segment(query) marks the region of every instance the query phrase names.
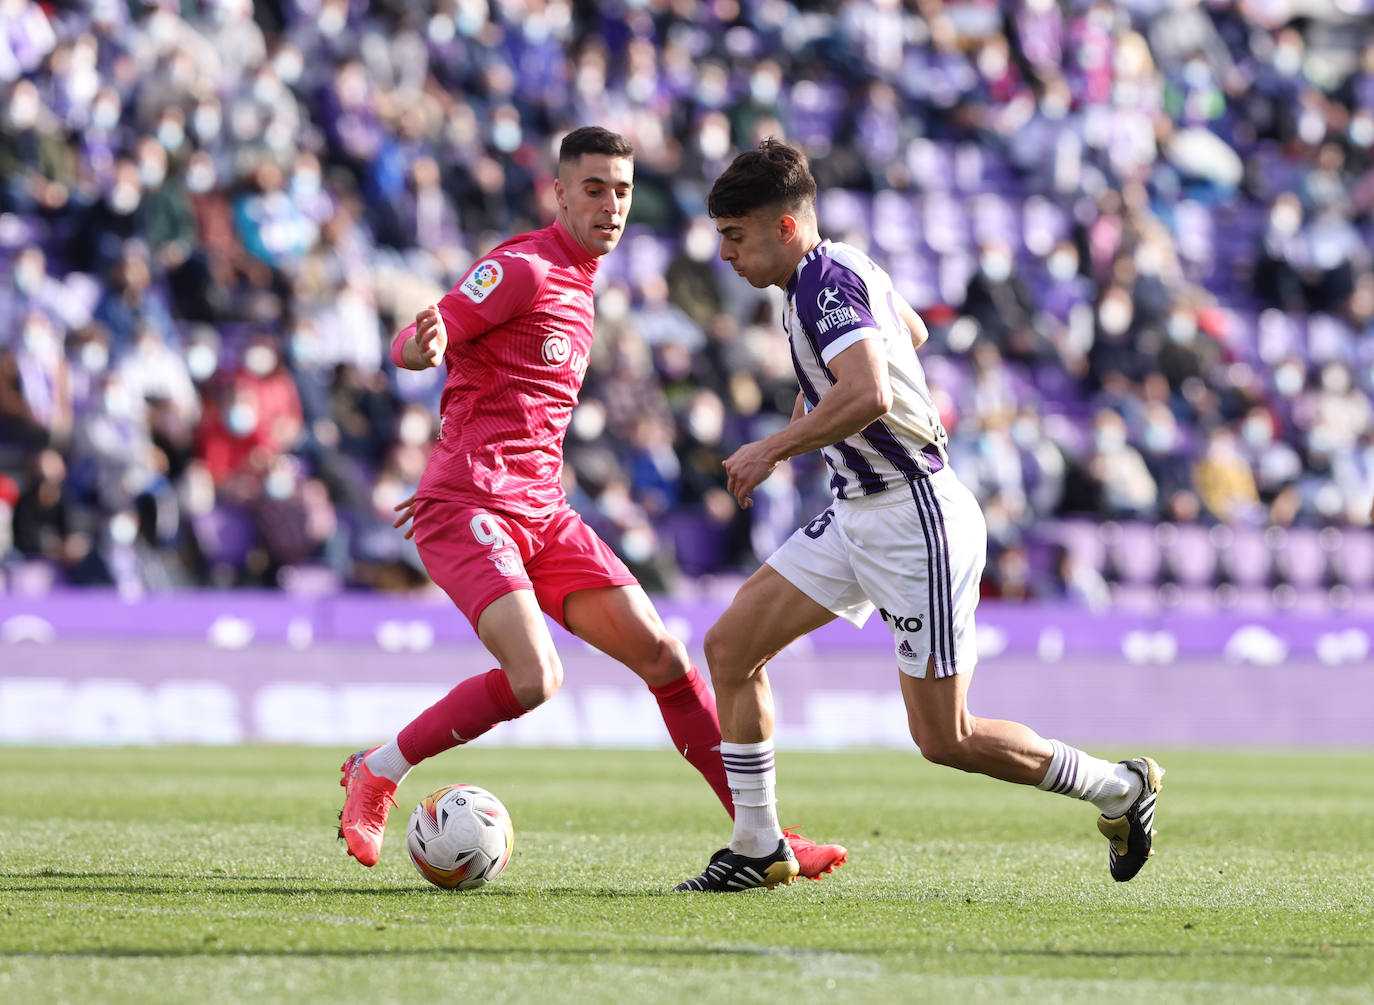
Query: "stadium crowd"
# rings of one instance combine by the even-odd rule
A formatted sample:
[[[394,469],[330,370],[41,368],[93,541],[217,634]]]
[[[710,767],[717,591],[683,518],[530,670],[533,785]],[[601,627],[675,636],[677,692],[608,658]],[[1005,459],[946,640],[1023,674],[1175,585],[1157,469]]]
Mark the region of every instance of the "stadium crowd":
[[[627,135],[638,148],[633,225],[599,272],[598,339],[567,446],[569,498],[652,589],[689,590],[705,576],[747,568],[825,504],[828,480],[817,458],[782,467],[745,512],[724,492],[723,457],[789,416],[796,388],[773,297],[745,286],[720,263],[703,193],[734,153],[773,133],[805,145],[821,187],[822,233],[866,249],[886,267],[933,331],[923,357],[950,431],[953,464],[986,509],[992,549],[985,586],[989,595],[1103,597],[1102,568],[1077,567],[1054,530],[1066,520],[1239,528],[1367,528],[1374,489],[1374,23],[1365,0],[933,0],[814,3],[797,0],[440,0],[324,0],[40,3],[0,0],[0,585],[112,584],[129,593],[200,584],[414,588],[425,576],[411,544],[391,528],[392,507],[414,489],[434,435],[442,374],[399,371],[385,359],[386,339],[505,235],[552,219],[544,197],[558,138],[575,125],[598,123]]]

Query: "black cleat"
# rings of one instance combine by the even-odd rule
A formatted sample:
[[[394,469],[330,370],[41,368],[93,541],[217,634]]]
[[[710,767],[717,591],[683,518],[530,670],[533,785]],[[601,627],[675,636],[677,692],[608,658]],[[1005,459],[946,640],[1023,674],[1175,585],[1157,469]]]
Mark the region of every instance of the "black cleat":
[[[1149,757],[1140,757],[1120,762],[1140,776],[1142,783],[1141,793],[1122,816],[1113,818],[1100,815],[1097,825],[1099,830],[1109,841],[1109,868],[1114,881],[1125,882],[1133,878],[1153,855],[1152,840],[1155,835],[1154,822],[1157,794],[1161,789],[1165,770]]]
[[[799,874],[798,862],[784,837],[772,854],[754,858],[743,856],[726,847],[715,853],[703,873],[676,886],[675,891],[716,892],[735,892],[761,887],[768,888],[792,883]]]

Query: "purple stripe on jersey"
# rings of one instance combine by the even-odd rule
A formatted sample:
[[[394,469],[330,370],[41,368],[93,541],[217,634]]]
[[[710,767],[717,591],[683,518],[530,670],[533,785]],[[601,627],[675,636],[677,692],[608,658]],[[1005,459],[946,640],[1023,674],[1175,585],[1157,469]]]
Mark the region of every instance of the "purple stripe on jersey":
[[[882,477],[875,472],[869,462],[857,449],[842,440],[831,446],[840,456],[845,466],[855,473],[860,487],[866,496],[883,491],[885,486]],[[819,394],[807,378],[793,348],[792,356],[795,370],[804,394],[813,407],[819,400]],[[832,386],[838,381],[822,360],[820,349],[813,335],[802,325],[809,346],[815,356],[816,361]],[[846,497],[837,493],[838,498]],[[835,482],[832,477],[832,489]]]
[[[932,474],[944,469],[945,463],[941,455],[939,448],[934,444],[928,443],[923,446],[921,451],[930,474]]]
[[[933,553],[930,573],[933,592],[938,596],[941,613],[939,624],[941,640],[940,650],[947,665],[953,665],[955,656],[953,649],[954,644],[953,603],[948,538],[942,511],[939,501],[928,479],[921,479],[916,483],[929,508],[933,521],[932,535],[936,541],[936,547]]]
[[[904,446],[882,419],[877,419],[863,430],[861,434],[877,452],[903,474],[909,477],[924,477],[930,473],[928,467],[922,463],[925,454],[914,454]]]

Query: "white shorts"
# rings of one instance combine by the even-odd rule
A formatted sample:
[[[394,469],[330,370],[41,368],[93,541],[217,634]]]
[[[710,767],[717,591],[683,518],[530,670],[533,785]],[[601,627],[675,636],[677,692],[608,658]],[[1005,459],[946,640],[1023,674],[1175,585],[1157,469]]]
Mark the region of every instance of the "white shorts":
[[[986,556],[986,524],[975,497],[948,468],[911,484],[909,490],[894,489],[872,496],[834,502],[832,507],[798,530],[766,562],[810,598],[840,617],[862,627],[876,608],[893,634],[898,665],[903,672],[921,679],[932,657],[936,678],[973,670],[977,660],[974,618]]]

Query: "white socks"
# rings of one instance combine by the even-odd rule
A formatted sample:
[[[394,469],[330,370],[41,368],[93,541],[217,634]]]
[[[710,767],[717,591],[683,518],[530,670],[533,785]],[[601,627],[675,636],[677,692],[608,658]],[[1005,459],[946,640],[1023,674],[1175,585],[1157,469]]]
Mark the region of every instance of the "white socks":
[[[365,757],[365,764],[374,776],[385,778],[399,784],[413,767],[401,753],[397,742],[393,740],[380,746]]]
[[[783,836],[776,813],[775,792],[776,777],[773,741],[769,739],[758,743],[721,743],[720,749],[735,808],[734,830],[730,846],[735,852],[750,857],[759,857],[773,853]]]
[[[1108,762],[1051,739],[1053,755],[1047,774],[1037,787],[1043,790],[1059,793],[1093,803],[1108,819],[1122,816],[1140,793],[1142,785],[1140,778],[1123,764]]]

